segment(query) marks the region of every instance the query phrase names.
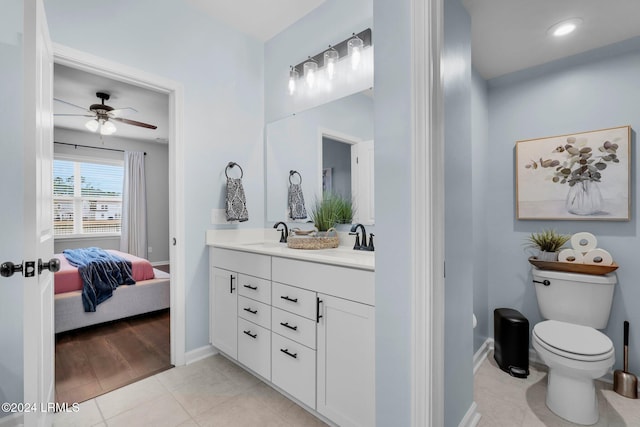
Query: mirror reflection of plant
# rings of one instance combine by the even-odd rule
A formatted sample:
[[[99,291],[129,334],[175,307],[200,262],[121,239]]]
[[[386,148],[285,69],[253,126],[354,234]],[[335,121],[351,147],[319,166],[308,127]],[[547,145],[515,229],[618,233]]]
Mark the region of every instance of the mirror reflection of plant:
[[[338,224],[351,223],[354,212],[352,201],[343,197],[339,194],[328,192],[324,192],[321,200],[316,198],[310,210],[310,217],[318,231],[326,231]]]
[[[528,169],[549,168],[555,168],[552,180],[555,183],[563,184],[567,183],[571,186],[583,181],[601,182],[602,176],[601,172],[607,168],[607,162],[619,163],[619,159],[617,155],[618,144],[606,141],[597,149],[601,154],[595,156],[591,147],[579,147],[577,146],[575,137],[567,137],[567,143],[563,146],[558,146],[552,153],[562,153],[566,160],[562,161],[555,159],[548,159],[544,160],[540,157],[539,162],[533,161],[524,166]]]

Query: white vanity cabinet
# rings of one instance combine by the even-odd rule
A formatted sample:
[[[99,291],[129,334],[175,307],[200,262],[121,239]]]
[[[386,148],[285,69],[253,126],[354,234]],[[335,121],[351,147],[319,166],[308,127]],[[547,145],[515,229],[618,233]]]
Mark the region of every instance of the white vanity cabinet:
[[[298,258],[294,256],[269,255],[213,246],[211,250],[211,341],[214,346],[246,367],[269,381],[276,387],[339,426],[375,426],[375,298],[374,273],[371,268],[356,268],[342,265]]]
[[[210,279],[210,340],[212,345],[230,357],[239,361],[262,375],[269,370],[264,370],[264,362],[255,353],[259,347],[266,358],[270,359],[270,339],[269,335],[270,317],[270,306],[263,303],[270,300],[271,257],[263,255],[217,248],[211,248],[210,253],[211,274]],[[245,334],[247,320],[251,322],[257,322],[254,329]],[[260,334],[254,338],[258,327],[262,328]]]

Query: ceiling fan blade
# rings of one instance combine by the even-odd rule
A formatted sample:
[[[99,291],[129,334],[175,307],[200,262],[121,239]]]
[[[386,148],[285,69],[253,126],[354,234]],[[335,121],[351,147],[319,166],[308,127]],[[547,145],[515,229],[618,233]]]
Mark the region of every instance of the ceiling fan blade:
[[[54,114],[54,116],[65,116],[84,117],[88,117],[92,118],[96,117],[96,115],[90,114]]]
[[[89,112],[91,111],[86,108],[61,99],[55,98],[53,98],[54,100],[55,101],[63,103],[77,108],[81,109],[85,111]]]
[[[110,111],[109,111],[108,115],[113,118],[118,117],[119,117],[124,113],[128,111],[136,113],[138,112],[137,110],[131,107],[126,107],[122,108],[114,109]]]
[[[137,121],[127,119],[118,117],[114,117],[113,120],[127,124],[146,128],[153,129],[157,129],[157,126]]]

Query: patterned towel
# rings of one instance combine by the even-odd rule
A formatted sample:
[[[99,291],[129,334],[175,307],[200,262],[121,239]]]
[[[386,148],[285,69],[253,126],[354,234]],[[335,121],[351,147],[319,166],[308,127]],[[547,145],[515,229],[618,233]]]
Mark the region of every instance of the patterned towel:
[[[301,185],[291,183],[289,187],[288,193],[288,197],[289,215],[291,219],[303,219],[307,218],[307,214]]]
[[[238,221],[243,222],[248,220],[248,212],[246,206],[246,199],[241,178],[227,178],[226,212],[227,221]]]

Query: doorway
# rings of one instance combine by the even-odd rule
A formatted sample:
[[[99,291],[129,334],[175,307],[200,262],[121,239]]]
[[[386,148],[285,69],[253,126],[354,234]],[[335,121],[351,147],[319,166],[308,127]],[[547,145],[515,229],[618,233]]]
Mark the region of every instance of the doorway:
[[[183,365],[185,358],[185,317],[183,276],[184,250],[181,244],[183,240],[184,220],[182,151],[182,87],[179,83],[116,63],[63,46],[57,45],[54,48],[54,63],[85,72],[90,74],[125,83],[148,90],[164,94],[168,97],[168,177],[166,181],[168,187],[169,225],[168,241],[169,249],[169,264],[166,269],[170,270],[170,308],[165,312],[158,312],[153,319],[144,317],[129,319],[129,326],[141,326],[145,328],[163,329],[164,325],[169,328],[170,336],[167,348],[171,365]],[[144,332],[137,335],[146,335]]]

